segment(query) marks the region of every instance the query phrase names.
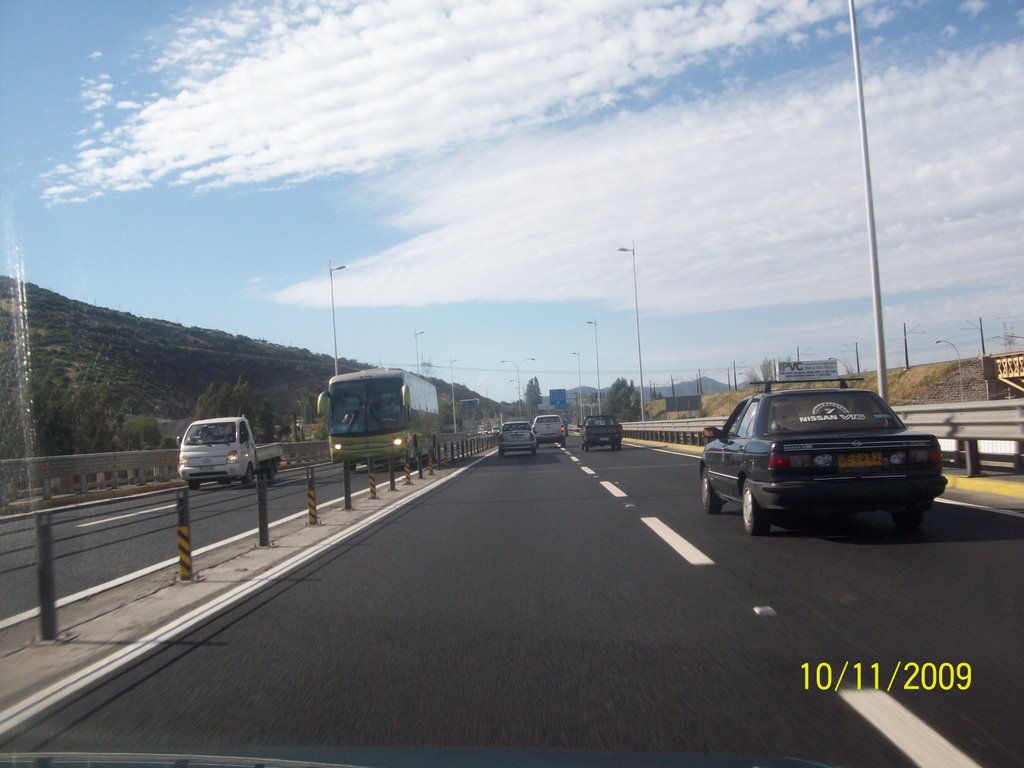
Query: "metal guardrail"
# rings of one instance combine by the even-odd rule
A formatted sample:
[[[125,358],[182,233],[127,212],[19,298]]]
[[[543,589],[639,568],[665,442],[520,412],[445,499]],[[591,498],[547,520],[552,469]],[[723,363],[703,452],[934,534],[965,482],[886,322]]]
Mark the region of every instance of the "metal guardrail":
[[[39,498],[49,501],[55,496],[83,495],[93,491],[117,490],[123,486],[139,486],[151,483],[165,483],[176,480],[179,450],[171,449],[41,457],[0,461],[0,508],[21,500]],[[326,460],[329,456],[325,440],[296,443],[282,443],[284,464],[302,464]]]
[[[0,461],[0,508],[6,508],[17,502],[38,499],[49,501],[55,497],[68,497],[70,501],[94,491],[115,491],[123,487],[177,481],[178,448],[158,450],[104,453],[31,458]],[[449,463],[478,451],[491,437],[458,433],[443,435],[436,446],[438,464]],[[330,457],[326,440],[282,443],[284,465],[298,466],[328,461]]]
[[[982,462],[997,464],[1019,474],[1023,470],[1022,455],[1024,451],[1024,399],[927,405],[899,406],[893,408],[908,427],[933,434],[943,442],[950,441],[949,457],[955,465],[965,467],[969,476],[980,474]],[[623,424],[624,436],[675,444],[702,446],[706,443],[702,430],[707,426],[721,427],[725,420],[721,418],[701,418],[671,421],[628,422]],[[980,449],[984,443],[999,449],[985,453]]]

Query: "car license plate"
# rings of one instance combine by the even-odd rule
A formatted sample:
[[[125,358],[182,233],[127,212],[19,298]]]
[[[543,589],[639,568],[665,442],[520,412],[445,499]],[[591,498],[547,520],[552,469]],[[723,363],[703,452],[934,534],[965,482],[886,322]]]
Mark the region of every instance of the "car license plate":
[[[863,452],[859,453],[838,454],[838,466],[841,468],[850,468],[854,469],[863,468],[872,468],[881,466],[881,452]]]

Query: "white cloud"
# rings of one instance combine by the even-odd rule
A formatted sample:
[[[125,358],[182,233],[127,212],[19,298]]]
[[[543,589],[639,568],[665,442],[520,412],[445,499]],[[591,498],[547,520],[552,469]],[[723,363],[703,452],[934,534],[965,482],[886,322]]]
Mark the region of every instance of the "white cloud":
[[[407,240],[382,254],[348,265],[346,304],[358,306],[410,305],[464,301],[560,301],[570,285],[576,298],[629,309],[632,299],[620,287],[632,277],[616,248],[636,237],[641,288],[647,313],[677,314],[710,311],[726,303],[765,306],[858,298],[868,294],[863,194],[855,106],[844,71],[841,80],[808,90],[793,86],[693,105],[677,105],[621,114],[602,125],[516,138],[386,178],[379,193],[397,195],[407,213],[393,223],[409,233]],[[1015,159],[1024,156],[1024,96],[1016,85],[1024,74],[1024,50],[1016,45],[946,59],[916,70],[894,69],[866,82],[881,264],[888,293],[992,286],[1018,271],[1024,227],[1019,201],[1024,198],[1024,170]],[[323,306],[328,293],[323,280],[280,290],[277,301]]]
[[[715,51],[736,55],[746,45],[802,39],[807,30],[842,16],[841,2],[808,4],[800,0],[688,4],[684,6],[599,0],[547,4],[419,1],[318,4],[284,0],[272,4],[238,2],[214,16],[196,19],[183,27],[154,68],[166,75],[176,74],[172,91],[131,112],[108,140],[115,152],[100,166],[79,167],[64,183],[80,188],[115,189],[158,181],[212,187],[355,173],[390,167],[408,157],[442,153],[469,142],[496,140],[525,128],[592,114],[672,76]],[[111,104],[110,81],[91,85],[88,109],[94,111]]]
[[[965,13],[972,17],[975,17],[987,8],[988,4],[985,0],[966,0],[960,4],[960,9]]]

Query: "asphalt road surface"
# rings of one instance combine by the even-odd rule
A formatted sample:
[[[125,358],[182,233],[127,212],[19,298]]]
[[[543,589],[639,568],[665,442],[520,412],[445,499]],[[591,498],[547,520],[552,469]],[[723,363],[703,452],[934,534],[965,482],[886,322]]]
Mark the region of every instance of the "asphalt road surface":
[[[715,517],[702,513],[694,458],[645,449],[582,452],[571,438],[567,450],[545,446],[535,455],[489,456],[373,527],[0,741],[0,750],[186,751],[353,746],[509,747],[797,757],[845,766],[1024,765],[1022,630],[1024,623],[1020,518],[938,502],[918,534],[897,533],[887,515],[874,513],[833,521],[795,520],[764,538],[746,537],[734,505]]]

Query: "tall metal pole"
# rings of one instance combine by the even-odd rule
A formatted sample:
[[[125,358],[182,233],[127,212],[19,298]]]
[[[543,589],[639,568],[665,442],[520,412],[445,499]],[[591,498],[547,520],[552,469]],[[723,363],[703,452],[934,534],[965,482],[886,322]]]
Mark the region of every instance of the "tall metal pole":
[[[644,399],[644,379],[642,363],[641,338],[640,334],[638,300],[637,281],[635,251],[635,240],[631,240],[631,248],[619,247],[619,252],[631,252],[632,256],[634,291],[635,310],[640,381],[640,390],[641,422],[646,421]]]
[[[501,360],[502,365],[506,363],[511,364],[515,367],[517,376],[516,377],[518,396],[518,410],[519,418],[522,418],[522,391],[520,373],[520,367],[522,362],[531,361],[535,361],[535,358],[525,358],[518,363],[508,360]]]
[[[582,387],[581,366],[581,357],[579,351],[571,353],[577,357],[578,369],[578,387],[576,395],[576,400],[578,415],[578,425],[582,425],[583,419],[582,401],[580,399]]]
[[[454,371],[453,366],[457,359],[451,359],[450,364],[451,387],[452,403],[453,431],[453,435],[458,432],[457,427],[456,414],[455,410],[456,406],[454,383]]]
[[[415,331],[414,337],[416,353],[416,361],[417,375],[421,374],[420,358],[418,348],[418,336],[426,332],[424,331]]]
[[[866,210],[869,238],[870,269],[871,273],[876,352],[878,375],[878,392],[881,399],[888,400],[888,386],[881,299],[874,212],[869,153],[858,37],[854,0],[849,0],[849,9],[859,118],[866,200]]]
[[[597,323],[596,319],[593,321],[585,321],[594,326],[595,346],[595,353],[597,376],[598,411],[602,412],[601,386],[600,379],[599,352],[598,346]]]
[[[329,267],[332,313],[332,325],[334,341],[334,373],[338,376],[338,363],[337,340],[334,295],[333,286],[333,272],[345,269],[345,264],[334,268],[329,260]]]

